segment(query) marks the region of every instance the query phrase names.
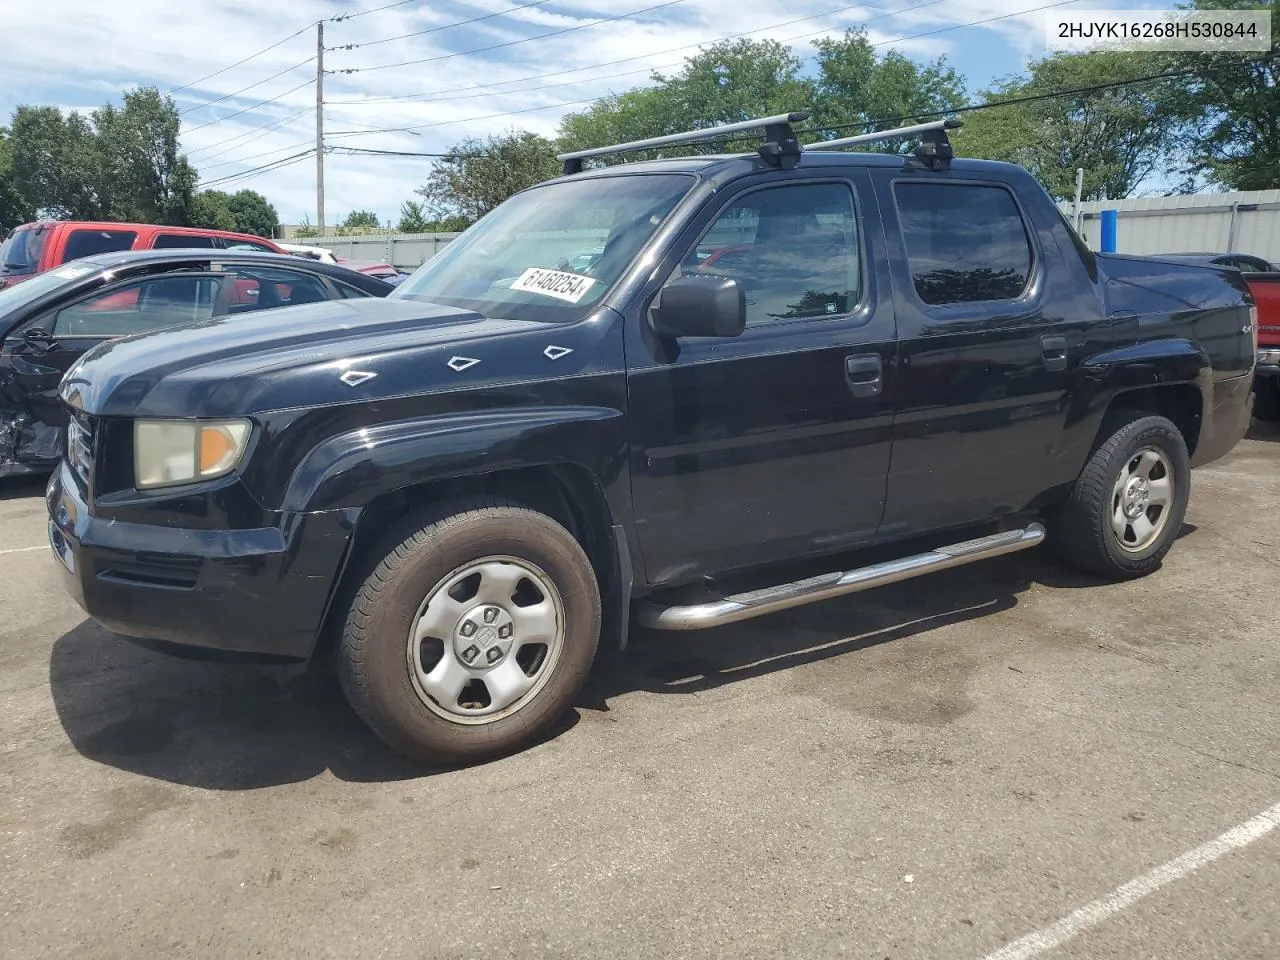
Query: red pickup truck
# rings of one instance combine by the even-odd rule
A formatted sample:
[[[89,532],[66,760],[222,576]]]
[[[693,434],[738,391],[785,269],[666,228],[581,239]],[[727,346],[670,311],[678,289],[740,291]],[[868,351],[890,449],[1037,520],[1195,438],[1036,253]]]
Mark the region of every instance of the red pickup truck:
[[[0,289],[72,260],[113,251],[174,248],[224,249],[278,253],[285,252],[269,240],[255,236],[211,229],[105,222],[41,221],[15,227],[0,245]]]
[[[1255,301],[1257,309],[1257,354],[1254,383],[1255,403],[1254,418],[1266,421],[1280,421],[1280,266],[1253,255],[1242,253],[1181,253],[1156,255],[1157,259],[1215,267],[1231,267],[1240,271]]]
[[[1245,273],[1245,280],[1254,297],[1258,313],[1257,350],[1257,365],[1255,369],[1255,403],[1254,414],[1258,419],[1271,421],[1280,420],[1280,271]]]

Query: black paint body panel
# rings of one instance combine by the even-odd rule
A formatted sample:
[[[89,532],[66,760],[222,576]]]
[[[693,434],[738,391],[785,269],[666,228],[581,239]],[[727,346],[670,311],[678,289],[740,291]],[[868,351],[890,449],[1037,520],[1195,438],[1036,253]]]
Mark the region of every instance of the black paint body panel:
[[[1083,248],[1039,185],[1017,166],[959,160],[944,174],[908,169],[894,156],[811,153],[789,172],[750,158],[702,158],[625,167],[693,172],[698,182],[589,317],[564,323],[488,319],[462,309],[402,300],[345,302],[293,307],[288,326],[242,317],[126,341],[80,360],[61,387],[65,402],[97,430],[93,482],[83,488],[65,466],[50,488],[50,513],[80,561],[70,589],[92,614],[121,632],[223,649],[307,656],[364,511],[389,493],[508,471],[554,467],[589,479],[623,553],[612,583],[633,580],[636,593],[1041,509],[1063,494],[1086,461],[1107,408],[1126,392],[1166,387],[1193,392],[1201,410],[1195,463],[1227,453],[1247,427],[1252,351],[1247,292],[1233,271],[1093,254]],[[764,323],[735,338],[671,342],[654,338],[647,315],[661,287],[719,210],[742,192],[766,185],[813,181],[845,183],[856,199],[862,296],[844,315]],[[1017,300],[930,306],[915,293],[898,223],[892,185],[901,180],[990,183],[1012,192],[1028,227],[1034,256],[1030,282]],[[249,417],[256,429],[240,472],[220,481],[149,494],[131,489],[130,418],[139,417]],[[102,577],[105,570],[158,557],[200,568],[196,584],[183,593],[191,609],[234,594],[241,598],[235,637],[212,615],[206,624],[171,597],[148,606],[137,599],[152,588]],[[378,374],[353,388],[338,379],[350,369]],[[855,385],[853,372],[875,369],[874,393]],[[68,503],[79,519],[58,519]]]

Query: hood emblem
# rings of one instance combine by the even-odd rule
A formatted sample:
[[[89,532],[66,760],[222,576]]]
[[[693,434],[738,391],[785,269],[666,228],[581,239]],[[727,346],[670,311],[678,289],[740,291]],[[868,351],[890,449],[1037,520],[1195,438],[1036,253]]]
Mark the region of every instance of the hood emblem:
[[[456,372],[461,372],[481,362],[479,359],[458,356],[454,356],[447,362],[447,366]]]
[[[378,373],[366,371],[350,370],[342,374],[339,378],[341,382],[350,387],[355,387],[375,378]]]
[[[548,345],[543,352],[544,356],[553,361],[561,358],[573,352],[571,348],[554,345]]]

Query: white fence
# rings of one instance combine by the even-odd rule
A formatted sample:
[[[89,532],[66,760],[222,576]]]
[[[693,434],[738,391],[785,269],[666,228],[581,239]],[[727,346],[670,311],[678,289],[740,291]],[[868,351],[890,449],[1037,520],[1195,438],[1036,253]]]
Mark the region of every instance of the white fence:
[[[1245,252],[1280,263],[1280,190],[1259,191],[1083,202],[1081,232],[1091,249],[1100,249],[1100,212],[1111,208],[1118,211],[1117,252],[1140,254],[1197,252]],[[349,260],[391,262],[398,268],[411,271],[443,249],[459,233],[438,233],[319,238],[297,241],[329,248],[340,258]],[[1060,207],[1070,220],[1073,216],[1072,203],[1063,201]]]
[[[1280,263],[1280,190],[1259,191],[1127,199],[1112,201],[1090,201],[1082,204],[1081,233],[1091,249],[1100,250],[1100,213],[1104,210],[1117,210],[1117,252],[1139,254],[1206,252],[1234,252],[1251,254]],[[1069,220],[1072,216],[1072,203],[1064,202],[1059,205]]]
[[[460,234],[456,233],[430,233],[426,234],[401,234],[377,236],[354,236],[295,239],[289,242],[308,244],[332,250],[336,257],[346,260],[388,262],[401,269],[411,271],[433,257]]]

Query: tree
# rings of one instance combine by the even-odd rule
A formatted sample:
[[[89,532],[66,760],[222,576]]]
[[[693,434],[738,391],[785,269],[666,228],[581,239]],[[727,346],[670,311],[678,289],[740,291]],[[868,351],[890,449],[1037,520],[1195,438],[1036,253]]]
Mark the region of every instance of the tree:
[[[93,113],[93,124],[97,132],[101,194],[112,198],[108,205],[114,218],[134,221],[182,225],[189,222],[191,204],[197,179],[194,168],[178,150],[180,120],[174,101],[153,87],[133,90],[125,94],[122,109],[107,104]]]
[[[7,128],[0,127],[0,237],[6,231],[17,225],[31,221],[35,216],[35,209],[20,190],[12,168],[12,150]]]
[[[225,192],[214,190],[203,190],[193,197],[190,220],[192,226],[214,229],[233,231],[237,229],[236,220],[230,206],[231,196]]]
[[[64,114],[55,107],[24,106],[17,107],[12,119],[10,138],[12,179],[19,193],[42,215],[58,218],[103,219],[107,217],[106,198],[100,196],[96,136],[88,120],[77,113]]]
[[[179,117],[173,100],[150,87],[125,93],[122,107],[107,105],[87,116],[50,107],[20,106],[14,113],[10,133],[13,178],[18,190],[39,213],[55,217],[187,224],[196,181],[195,171],[178,150]]]
[[[1061,53],[1030,63],[1028,76],[1004,80],[994,91],[983,92],[986,102],[997,105],[967,115],[964,129],[954,137],[958,154],[1018,163],[1030,170],[1057,200],[1073,197],[1076,168],[1085,169],[1083,199],[1124,198],[1154,175],[1174,168],[1181,122],[1172,81],[1143,82],[1075,95],[999,106],[1004,101],[1117,82],[1163,72],[1164,58],[1149,53],[1102,51],[1079,54]]]
[[[651,78],[657,85],[604,98],[583,111],[566,115],[562,120],[557,147],[570,150],[646,138],[802,109],[814,100],[813,84],[799,76],[800,62],[787,46],[772,40],[741,40],[721,42],[687,59],[679,72],[668,77],[656,72]],[[724,150],[723,144],[713,142],[645,152],[649,156],[668,156]]]
[[[530,132],[513,130],[502,136],[493,136],[485,140],[469,139],[451,148],[444,157],[434,162],[426,184],[416,191],[423,199],[428,210],[437,218],[461,218],[457,221],[468,226],[516,192],[559,174],[554,145],[545,138]]]
[[[1189,173],[1231,190],[1254,190],[1280,188],[1280,0],[1194,0],[1189,8],[1201,10],[1270,10],[1272,45],[1270,55],[1197,52],[1178,54],[1177,69],[1192,69],[1194,75],[1181,82],[1176,101],[1181,117],[1188,124]]]
[[[270,238],[274,236],[279,224],[279,218],[276,208],[260,193],[247,189],[242,189],[228,199],[227,204],[234,221],[234,229],[239,232]]]
[[[402,206],[400,220],[396,229],[401,233],[462,232],[469,224],[465,217],[455,216],[440,218],[431,218],[424,201],[406,200]]]
[[[963,79],[943,57],[922,65],[893,50],[878,58],[864,30],[848,29],[841,38],[822,38],[816,42],[819,71],[814,98],[813,122],[815,126],[828,130],[835,128],[833,135],[840,137],[905,125],[898,118],[930,113],[943,114],[964,105],[967,99]],[[908,152],[915,144],[896,140],[876,147],[887,152]]]
[[[339,229],[380,228],[381,224],[376,213],[365,210],[351,211],[339,225]]]

